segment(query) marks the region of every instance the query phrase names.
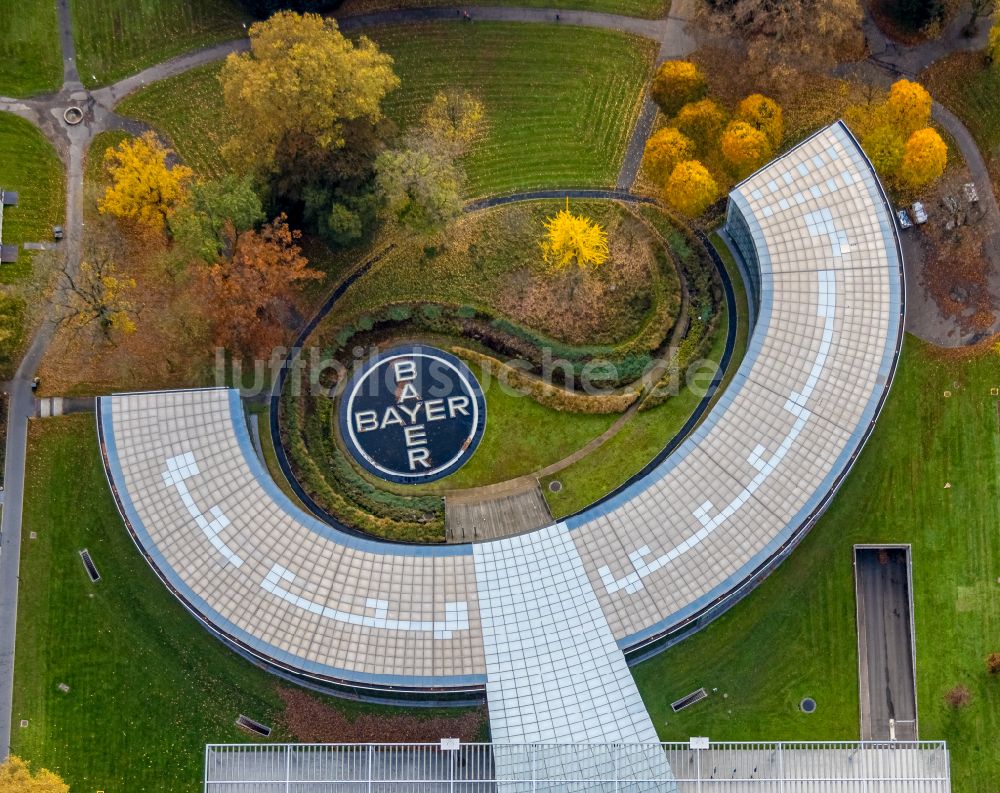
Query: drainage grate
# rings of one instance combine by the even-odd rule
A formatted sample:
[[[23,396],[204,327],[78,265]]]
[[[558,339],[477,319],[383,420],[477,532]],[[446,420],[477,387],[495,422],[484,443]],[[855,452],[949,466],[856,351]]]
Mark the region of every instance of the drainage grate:
[[[548,486],[549,490],[553,493],[559,493],[562,489],[562,483],[558,480],[552,480]]]
[[[79,553],[87,572],[92,582],[97,582],[101,580],[101,577],[95,565],[89,552],[87,549],[82,549]]]
[[[240,714],[236,721],[236,725],[250,732],[268,738],[271,733],[271,728],[252,719],[242,714]]]
[[[675,713],[708,697],[706,690],[701,688],[672,703],[671,708]]]
[[[810,697],[806,697],[801,700],[799,707],[802,712],[808,714],[815,712],[817,707],[816,701]]]

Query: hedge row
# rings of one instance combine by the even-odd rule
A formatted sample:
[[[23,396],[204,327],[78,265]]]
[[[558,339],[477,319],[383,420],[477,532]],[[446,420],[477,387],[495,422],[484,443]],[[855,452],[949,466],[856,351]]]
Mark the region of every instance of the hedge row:
[[[450,349],[455,354],[477,363],[494,378],[514,389],[526,393],[539,403],[555,410],[589,414],[621,414],[639,398],[639,392],[632,389],[604,395],[593,395],[569,391],[541,380],[517,368],[508,365],[491,356],[461,346],[454,346]]]
[[[444,542],[444,499],[432,496],[408,497],[381,490],[363,478],[346,459],[332,436],[332,401],[321,396],[312,401],[308,397],[294,398],[287,391],[281,402],[283,438],[296,479],[319,506],[346,524],[374,535],[390,539],[424,542]],[[303,427],[302,410],[309,403],[307,410]]]

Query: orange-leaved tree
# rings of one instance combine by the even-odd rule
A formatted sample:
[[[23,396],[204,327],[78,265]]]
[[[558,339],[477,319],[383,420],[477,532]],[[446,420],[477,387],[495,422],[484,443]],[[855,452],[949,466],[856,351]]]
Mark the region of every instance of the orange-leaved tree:
[[[696,65],[688,61],[668,60],[659,66],[653,78],[650,89],[650,95],[666,116],[673,116],[683,105],[701,98],[707,89],[707,82],[704,75]]]
[[[899,178],[910,187],[920,187],[934,181],[940,177],[947,165],[947,146],[935,130],[928,127],[914,132],[906,143],[899,170]]]
[[[717,103],[710,99],[704,99],[684,105],[677,114],[674,121],[676,127],[695,142],[701,152],[705,152],[715,145],[722,130],[726,123],[726,113]]]
[[[770,142],[765,134],[744,121],[731,121],[720,138],[720,151],[737,176],[744,176],[760,167],[772,156],[773,152]]]
[[[544,221],[545,235],[540,244],[545,262],[558,269],[564,268],[574,264],[581,268],[596,266],[605,262],[609,256],[607,235],[600,225],[585,216],[572,214],[567,198],[566,208]]]
[[[46,769],[40,769],[32,774],[28,763],[17,756],[9,755],[5,761],[0,765],[0,790],[4,793],[69,793],[69,786],[55,773]]]
[[[773,150],[777,150],[781,143],[783,135],[783,116],[781,108],[775,101],[761,94],[750,94],[738,104],[735,114],[736,119],[744,121],[763,133],[767,138]]]
[[[236,242],[232,259],[216,263],[209,271],[209,278],[214,291],[216,306],[216,326],[218,341],[231,350],[247,353],[265,353],[280,342],[283,334],[282,324],[297,285],[305,281],[323,279],[324,273],[310,269],[298,243],[302,233],[289,228],[286,215],[281,214],[272,222],[264,225],[259,232],[251,230],[240,234]]]
[[[192,176],[192,170],[182,165],[168,166],[167,161],[170,151],[162,145],[154,133],[148,131],[138,138],[122,141],[118,147],[106,149],[104,160],[111,182],[99,204],[100,212],[133,222],[150,230],[161,231],[168,216],[184,197],[186,185]]]
[[[695,153],[694,143],[676,128],[666,127],[656,132],[647,140],[642,161],[642,166],[646,174],[658,187],[662,187],[668,177],[678,163],[692,158]]]
[[[718,186],[707,169],[698,160],[690,160],[679,163],[672,172],[664,188],[664,197],[668,204],[689,217],[700,215],[715,200],[719,192]]]

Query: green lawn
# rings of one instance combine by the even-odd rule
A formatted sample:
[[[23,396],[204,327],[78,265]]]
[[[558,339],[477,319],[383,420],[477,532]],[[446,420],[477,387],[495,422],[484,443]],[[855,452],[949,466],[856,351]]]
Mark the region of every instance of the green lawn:
[[[984,157],[988,159],[1000,149],[1000,102],[996,101],[1000,93],[1000,64],[985,66],[981,53],[958,53],[937,63],[921,75],[935,97],[961,118],[975,138]]]
[[[662,740],[678,740],[701,734],[717,740],[795,740],[858,739],[859,717],[852,545],[861,542],[912,542],[920,737],[949,741],[955,793],[993,793],[1000,771],[995,737],[1000,729],[1000,680],[986,677],[985,656],[1000,647],[1000,508],[998,402],[989,389],[1000,385],[1000,360],[993,351],[967,361],[944,360],[920,341],[908,336],[897,380],[873,437],[828,512],[792,556],[748,598],[703,631],[635,668],[635,676]],[[671,713],[668,703],[702,685],[712,692],[708,700],[678,714]],[[972,691],[972,706],[957,712],[944,705],[944,693],[959,682]],[[798,701],[806,695],[816,698],[819,708],[812,716],[798,712]]]
[[[218,79],[221,63],[217,63],[192,70],[152,85],[124,100],[116,109],[118,113],[145,121],[167,136],[172,145],[184,160],[201,177],[216,178],[225,174],[228,170],[220,154],[220,148],[233,133],[235,129],[225,108]]]
[[[470,25],[444,23],[373,29],[367,33],[395,58],[402,85],[385,103],[388,115],[404,126],[419,115],[436,91],[449,86],[469,88],[482,98],[488,115],[489,131],[466,158],[470,197],[540,187],[613,185],[638,110],[655,49],[653,42],[613,32],[564,26],[483,22]],[[167,134],[183,159],[203,176],[216,176],[227,170],[218,149],[232,132],[216,77],[220,66],[216,64],[158,83],[125,100],[117,109],[120,113],[142,119]]]
[[[652,19],[666,17],[670,7],[670,0],[474,0],[463,5],[471,5],[539,7],[554,9],[575,9],[601,12]],[[446,5],[440,0],[347,0],[340,7],[337,15],[360,14],[399,8],[432,7]]]
[[[57,23],[56,6],[52,0],[25,0],[18,2],[0,2],[0,95],[20,97],[56,91],[62,83],[62,65]]]
[[[466,161],[469,180],[468,193],[473,196],[542,187],[613,186],[627,141],[637,116],[656,47],[652,41],[607,31],[556,25],[476,22],[472,24],[445,23],[373,29],[367,34],[395,58],[402,85],[388,100],[388,114],[403,125],[416,118],[437,90],[451,86],[470,89],[483,100],[490,128],[486,139],[474,146]]]
[[[3,243],[20,245],[26,241],[52,241],[52,225],[62,223],[65,210],[65,192],[63,166],[55,151],[38,130],[27,121],[8,113],[0,113],[0,186],[19,192],[19,207],[9,207],[4,211],[3,232]],[[21,250],[16,265],[4,265],[0,272],[0,283],[12,283],[22,281],[31,273],[32,252]]]
[[[70,0],[80,77],[88,88],[109,83],[166,59],[205,45],[246,35],[243,24],[250,19],[235,0]]]
[[[278,680],[243,660],[200,627],[153,574],[127,535],[108,489],[98,452],[93,416],[76,416],[33,423],[30,434],[19,599],[12,752],[61,773],[74,791],[157,791],[172,793],[200,791],[204,743],[252,740],[232,725],[238,713],[244,713],[276,727],[275,739],[290,738],[280,726],[284,706],[276,692]],[[361,714],[398,715],[401,710],[327,700],[351,719]],[[88,547],[103,580],[95,585],[88,580],[77,551]],[[415,711],[417,717],[442,717],[442,711]],[[58,689],[61,682],[71,687],[67,694]],[[19,726],[21,718],[30,721],[27,729]]]

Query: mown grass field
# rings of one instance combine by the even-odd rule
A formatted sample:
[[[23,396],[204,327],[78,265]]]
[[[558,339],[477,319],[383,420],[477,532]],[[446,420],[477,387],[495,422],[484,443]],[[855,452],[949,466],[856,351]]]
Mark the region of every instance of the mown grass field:
[[[487,133],[466,158],[469,197],[542,187],[613,186],[626,144],[636,118],[655,49],[653,42],[612,32],[566,26],[478,22],[473,24],[445,23],[373,29],[367,34],[395,58],[402,85],[386,102],[386,113],[403,127],[415,119],[437,91],[451,86],[475,91],[485,104],[489,125]],[[211,65],[150,86],[119,105],[118,112],[141,119],[167,134],[183,159],[201,175],[216,176],[227,170],[218,149],[232,133],[217,80],[219,65]]]
[[[19,192],[19,206],[7,208],[4,213],[3,232],[3,243],[21,246],[24,241],[52,241],[52,225],[62,223],[65,211],[65,190],[63,166],[55,151],[38,130],[27,121],[8,113],[0,113],[0,187]],[[17,264],[7,264],[0,268],[0,283],[18,283],[30,275],[34,252],[21,250]]]
[[[165,135],[187,165],[193,168],[200,177],[217,178],[229,171],[220,153],[220,148],[234,133],[235,127],[225,108],[218,79],[221,62],[188,71],[180,75],[156,83],[125,99],[116,109],[118,113],[145,121]]]
[[[208,44],[245,36],[243,23],[251,20],[235,0],[70,0],[80,79],[89,88],[109,83],[166,59]]]
[[[666,16],[670,7],[670,0],[473,0],[468,5],[504,5],[558,9],[576,9],[655,19]],[[339,8],[338,15],[360,14],[399,8],[429,7],[442,6],[441,0],[347,0]]]
[[[55,4],[49,0],[24,0],[20,2],[0,2],[0,95],[19,97],[55,91],[61,86],[63,74]]]
[[[448,86],[473,90],[484,102],[489,128],[486,139],[474,145],[466,160],[470,197],[542,187],[613,186],[627,141],[636,119],[655,51],[654,42],[608,31],[552,25],[476,22],[469,24],[446,23],[373,29],[367,34],[394,57],[403,86],[388,99],[387,113],[404,127],[415,119],[437,91]]]
[[[749,597],[703,631],[633,669],[661,739],[685,740],[692,735],[706,735],[716,740],[798,740],[857,739],[859,732],[858,679],[852,556],[854,543],[912,542],[920,737],[947,740],[952,754],[953,790],[957,793],[993,793],[1000,771],[995,738],[1000,727],[1000,679],[988,677],[984,658],[1000,646],[1000,532],[1000,440],[997,399],[989,390],[1000,385],[1000,358],[991,350],[966,360],[947,357],[912,337],[907,338],[897,379],[876,430],[830,510],[785,563]],[[668,703],[701,686],[712,692],[709,699],[675,715]],[[945,692],[961,682],[972,692],[972,705],[958,712],[945,705]],[[814,696],[819,707],[813,715],[801,714],[797,705],[803,696]]]
[[[140,556],[123,526],[105,481],[92,415],[49,420],[33,424],[30,430],[19,601],[12,752],[61,773],[74,791],[100,790],[175,793],[201,791],[204,743],[252,740],[232,724],[240,712],[274,726],[277,741],[291,737],[281,723],[285,707],[277,692],[279,681],[236,655],[202,629],[165,588]],[[349,718],[398,716],[402,710],[328,699],[329,704]],[[89,548],[103,581],[91,584],[77,551]],[[410,710],[411,719],[440,718],[450,712]],[[58,689],[61,682],[71,687],[66,694]],[[30,721],[27,729],[19,726],[21,718]]]

